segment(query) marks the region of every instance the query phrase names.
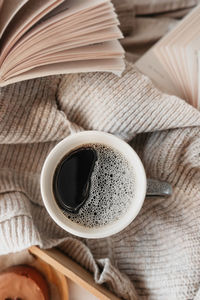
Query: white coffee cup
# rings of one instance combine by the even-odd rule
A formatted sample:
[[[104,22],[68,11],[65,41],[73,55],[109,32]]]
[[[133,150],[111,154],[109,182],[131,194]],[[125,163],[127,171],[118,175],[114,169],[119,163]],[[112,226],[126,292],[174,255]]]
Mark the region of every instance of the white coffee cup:
[[[142,162],[134,150],[125,142],[119,138],[111,134],[97,131],[83,131],[69,136],[57,144],[48,155],[44,163],[41,174],[41,180],[40,182],[42,198],[45,206],[49,214],[58,225],[68,232],[77,236],[87,238],[103,238],[117,233],[122,230],[132,222],[138,214],[143,204],[146,195],[147,185],[147,181],[145,171]],[[56,202],[53,191],[53,179],[56,168],[63,157],[65,156],[74,149],[90,143],[96,143],[105,145],[121,153],[135,170],[135,185],[134,189],[135,193],[134,199],[131,203],[129,208],[125,214],[121,215],[119,219],[100,227],[90,228],[76,223],[67,218],[63,213],[61,209]]]

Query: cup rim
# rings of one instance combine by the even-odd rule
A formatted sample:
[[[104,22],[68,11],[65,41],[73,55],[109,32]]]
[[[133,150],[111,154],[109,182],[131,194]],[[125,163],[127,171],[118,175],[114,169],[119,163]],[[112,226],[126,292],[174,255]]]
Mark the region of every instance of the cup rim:
[[[142,163],[139,157],[133,148],[127,143],[121,139],[109,133],[98,131],[82,131],[68,136],[58,143],[49,153],[46,158],[42,168],[40,180],[40,186],[43,203],[47,211],[53,220],[62,228],[66,231],[74,235],[85,238],[102,238],[110,236],[119,232],[128,226],[137,216],[143,204],[145,198],[147,181],[145,171]],[[134,198],[135,203],[131,202],[130,209],[117,220],[109,224],[93,228],[85,227],[69,220],[67,218],[57,204],[53,195],[53,174],[57,165],[67,153],[76,147],[75,143],[79,146],[90,143],[98,143],[106,145],[118,150],[132,164],[137,164],[137,169],[135,173],[136,177],[136,201]],[[102,142],[103,138],[106,142]]]

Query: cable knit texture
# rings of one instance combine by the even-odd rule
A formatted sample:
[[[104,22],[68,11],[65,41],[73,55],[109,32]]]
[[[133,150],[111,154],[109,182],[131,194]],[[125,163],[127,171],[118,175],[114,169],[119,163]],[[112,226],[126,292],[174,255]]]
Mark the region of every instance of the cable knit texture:
[[[104,283],[121,298],[132,300],[142,299],[175,300],[200,299],[200,227],[199,223],[200,217],[200,112],[184,101],[174,96],[165,95],[154,87],[149,79],[138,72],[131,62],[127,62],[124,74],[119,78],[112,74],[101,73],[76,74],[64,76],[55,76],[18,83],[0,89],[0,254],[20,251],[32,245],[48,248],[57,245],[71,257],[94,274],[95,281],[100,284]],[[140,156],[149,177],[168,181],[173,185],[173,195],[169,198],[146,199],[142,210],[134,221],[120,233],[108,238],[96,240],[78,239],[66,233],[53,222],[43,206],[39,183],[41,169],[46,156],[53,147],[63,138],[80,130],[99,130],[109,132],[129,142]],[[117,10],[125,23],[127,14],[127,25],[122,26],[127,34],[124,43],[130,51],[138,43],[138,39],[134,40],[134,32],[139,32],[137,27],[141,20],[141,13],[146,14],[156,12],[161,14],[158,19],[159,24],[164,17],[161,35],[165,33],[170,23],[169,10],[179,10],[184,14],[196,1],[152,1],[150,7],[146,1],[139,1],[134,5],[133,1],[125,0],[123,5],[116,0]],[[145,47],[141,49],[129,53],[131,59],[137,57]],[[173,24],[179,21],[171,19]],[[138,22],[136,13],[140,14]]]

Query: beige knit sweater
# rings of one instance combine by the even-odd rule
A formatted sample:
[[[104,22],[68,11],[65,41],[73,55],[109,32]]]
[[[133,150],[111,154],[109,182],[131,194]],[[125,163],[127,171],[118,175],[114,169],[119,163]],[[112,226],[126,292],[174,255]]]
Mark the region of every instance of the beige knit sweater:
[[[61,249],[88,269],[94,273],[95,280],[99,283],[107,282],[108,286],[117,294],[125,299],[181,300],[200,299],[200,225],[200,113],[181,99],[163,94],[154,87],[148,78],[138,73],[133,64],[127,62],[126,70],[121,78],[105,73],[85,74],[51,77],[27,81],[5,87],[0,90],[0,254],[19,251],[35,244],[44,247],[51,247],[60,244]],[[175,187],[171,198],[146,199],[143,207],[137,218],[123,231],[109,238],[96,240],[88,240],[76,239],[59,228],[51,219],[43,206],[39,184],[41,168],[47,154],[57,142],[72,133],[84,129],[92,129],[110,132],[130,142],[143,161],[148,177],[169,181]],[[142,0],[135,4],[130,1],[118,1],[117,4],[119,15],[122,21],[122,28],[126,36],[123,43],[129,51],[128,58],[133,61],[149,46],[178,21],[172,20],[168,11],[172,10],[173,16],[183,16],[196,1],[174,1],[170,0],[154,1],[147,5],[148,1]],[[149,18],[149,28],[147,24],[148,16],[141,15],[162,12],[159,17]],[[147,29],[151,29],[147,40]],[[135,52],[130,52],[135,47]]]

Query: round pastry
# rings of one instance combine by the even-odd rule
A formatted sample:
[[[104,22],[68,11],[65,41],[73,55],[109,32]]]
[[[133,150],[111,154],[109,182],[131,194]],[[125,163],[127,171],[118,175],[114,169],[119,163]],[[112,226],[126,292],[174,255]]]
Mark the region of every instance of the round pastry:
[[[21,266],[17,266],[11,267],[6,269],[0,273],[0,300],[49,300],[49,293],[47,284],[44,278],[35,268],[23,265],[19,265]]]

